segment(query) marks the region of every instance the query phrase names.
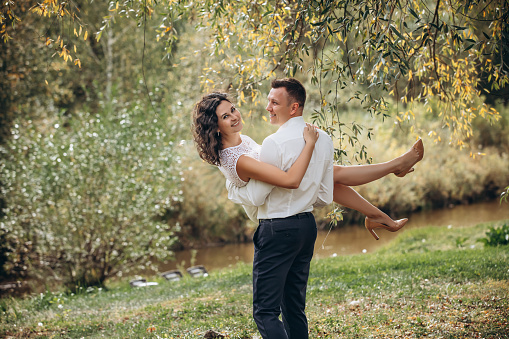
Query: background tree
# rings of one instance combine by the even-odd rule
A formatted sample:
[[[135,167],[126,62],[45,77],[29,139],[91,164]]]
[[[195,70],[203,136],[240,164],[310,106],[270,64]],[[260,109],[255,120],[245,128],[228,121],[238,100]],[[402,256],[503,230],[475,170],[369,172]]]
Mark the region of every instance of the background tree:
[[[64,110],[66,115],[71,115],[85,104],[92,109],[98,109],[100,102],[108,103],[128,101],[138,94],[142,72],[142,60],[148,80],[166,72],[173,67],[171,53],[161,63],[161,56],[165,55],[164,46],[153,40],[145,44],[142,31],[132,31],[139,24],[126,15],[119,15],[109,19],[117,25],[110,25],[102,19],[109,11],[109,2],[92,3],[87,1],[79,5],[75,2],[47,0],[40,2],[28,0],[3,2],[0,6],[0,36],[3,40],[0,46],[0,69],[2,77],[0,99],[3,108],[0,113],[1,125],[0,145],[10,133],[9,129],[15,116],[36,121],[50,118],[55,110]],[[160,79],[151,85],[167,92]],[[144,93],[141,95],[146,96],[146,89],[142,81]]]
[[[50,276],[73,289],[77,286],[100,285],[108,278],[127,273],[134,269],[154,269],[154,261],[171,258],[176,228],[165,223],[161,216],[176,207],[179,200],[179,175],[175,143],[177,125],[167,126],[168,121],[147,120],[141,105],[136,107],[124,107],[107,116],[83,114],[70,119],[63,115],[42,134],[34,124],[25,127],[15,125],[13,139],[7,148],[2,148],[0,172],[5,184],[0,193],[6,203],[5,216],[0,223],[0,228],[6,232],[6,238],[11,246],[7,270],[44,277]]]
[[[73,288],[78,284],[101,284],[109,277],[136,269],[154,269],[154,259],[164,260],[171,257],[179,228],[163,219],[163,215],[171,212],[181,200],[178,144],[182,134],[182,116],[175,113],[179,104],[173,97],[172,82],[167,83],[165,77],[173,67],[171,57],[161,62],[164,46],[155,42],[145,45],[142,31],[131,32],[137,23],[121,17],[98,39],[93,35],[104,25],[102,17],[108,12],[108,3],[83,3],[48,1],[9,1],[1,4],[1,46],[2,94],[1,126],[4,132],[0,141],[0,203],[2,207],[0,217],[0,260],[2,279],[30,276],[51,276]],[[145,101],[147,88],[151,91],[152,105]],[[142,75],[142,50],[146,53],[143,64],[148,70]],[[145,84],[145,78],[152,79],[150,89]]]

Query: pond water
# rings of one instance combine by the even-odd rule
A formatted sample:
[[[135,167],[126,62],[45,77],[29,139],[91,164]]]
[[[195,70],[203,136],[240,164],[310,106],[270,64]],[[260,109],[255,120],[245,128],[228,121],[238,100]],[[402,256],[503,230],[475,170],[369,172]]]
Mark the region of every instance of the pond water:
[[[330,231],[319,231],[315,247],[314,258],[321,258],[333,256],[372,252],[392,240],[407,229],[429,226],[441,226],[464,227],[471,226],[484,222],[509,219],[509,203],[500,204],[498,199],[496,201],[466,205],[458,205],[442,210],[424,211],[408,215],[409,221],[403,230],[393,233],[378,229],[376,231],[381,240],[376,241],[362,225],[348,225],[338,228],[334,228]],[[176,252],[176,260],[160,266],[160,271],[175,269],[179,266],[186,268],[192,265],[203,265],[209,271],[233,266],[239,262],[252,263],[254,251],[252,242],[247,243],[226,245],[218,247],[209,247],[193,251],[189,250]]]

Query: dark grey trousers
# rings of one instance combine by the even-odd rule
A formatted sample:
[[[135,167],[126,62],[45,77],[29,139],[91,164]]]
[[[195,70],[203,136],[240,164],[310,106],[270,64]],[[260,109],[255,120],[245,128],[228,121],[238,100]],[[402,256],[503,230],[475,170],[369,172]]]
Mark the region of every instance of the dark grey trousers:
[[[253,267],[253,315],[259,331],[264,339],[308,339],[308,326],[305,312],[306,290],[311,259],[312,259],[317,232],[314,216],[308,212],[284,218],[261,220],[253,238],[255,249]],[[278,320],[281,312],[283,321]]]

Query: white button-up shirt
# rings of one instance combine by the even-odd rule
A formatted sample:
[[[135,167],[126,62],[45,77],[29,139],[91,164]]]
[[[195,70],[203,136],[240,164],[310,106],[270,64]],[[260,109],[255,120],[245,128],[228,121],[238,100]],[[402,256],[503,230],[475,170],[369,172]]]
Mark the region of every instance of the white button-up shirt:
[[[318,207],[330,204],[333,199],[333,156],[334,150],[331,138],[324,132],[319,129],[319,137],[316,143],[309,165],[298,189],[287,189],[275,186],[256,180],[250,180],[246,186],[238,187],[227,181],[228,198],[234,202],[249,206],[258,206],[257,219],[283,218],[303,212],[309,212],[313,210],[313,206]],[[262,144],[259,160],[273,165],[283,170],[287,171],[297,159],[305,146],[303,131],[306,126],[302,116],[290,119],[279,128],[277,132],[266,138]],[[247,208],[248,214],[251,209]]]

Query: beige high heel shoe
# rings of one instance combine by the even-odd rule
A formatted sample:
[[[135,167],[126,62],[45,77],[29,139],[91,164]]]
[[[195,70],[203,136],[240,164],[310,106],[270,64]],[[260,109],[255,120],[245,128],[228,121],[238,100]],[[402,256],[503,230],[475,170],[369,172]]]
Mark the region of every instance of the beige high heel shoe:
[[[371,233],[376,240],[380,239],[374,231],[375,228],[382,228],[387,230],[391,232],[395,232],[399,230],[407,223],[408,219],[408,218],[401,219],[395,221],[396,225],[391,227],[385,224],[380,223],[372,221],[369,217],[365,217],[365,226],[367,230]]]
[[[419,155],[416,161],[414,162],[408,167],[404,169],[398,173],[394,173],[395,175],[399,177],[403,177],[407,174],[414,171],[413,166],[418,162],[422,160],[424,155],[424,148],[423,143],[421,138],[419,138],[414,144],[412,147],[418,154]]]

